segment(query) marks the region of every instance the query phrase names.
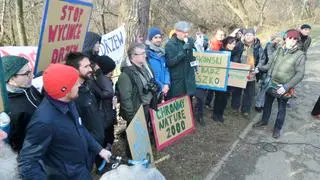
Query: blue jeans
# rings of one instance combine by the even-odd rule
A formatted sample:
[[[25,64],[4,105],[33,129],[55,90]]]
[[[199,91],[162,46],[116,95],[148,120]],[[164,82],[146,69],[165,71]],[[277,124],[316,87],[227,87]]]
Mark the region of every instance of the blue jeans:
[[[231,105],[232,109],[239,110],[240,106],[241,106],[241,112],[246,113],[250,113],[254,96],[255,96],[255,81],[248,81],[247,84],[246,89],[239,88],[235,87],[232,88],[232,96]],[[242,98],[242,103],[239,102],[241,102],[241,96]],[[243,91],[243,96],[242,94]],[[240,105],[242,104],[242,106]]]
[[[274,127],[280,130],[280,128],[281,130],[284,123],[286,112],[286,106],[288,99],[283,99],[277,98],[278,104],[278,111],[276,120],[275,125]],[[266,93],[265,100],[264,108],[263,110],[262,121],[266,123],[268,123],[271,113],[272,109],[272,105],[275,98],[268,93]]]

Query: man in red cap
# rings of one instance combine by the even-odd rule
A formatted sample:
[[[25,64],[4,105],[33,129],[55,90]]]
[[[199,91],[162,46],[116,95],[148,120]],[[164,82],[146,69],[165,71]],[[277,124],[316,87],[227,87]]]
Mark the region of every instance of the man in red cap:
[[[291,98],[294,91],[293,88],[303,79],[305,70],[305,63],[306,57],[304,52],[300,50],[297,43],[300,39],[300,35],[299,31],[292,29],[288,30],[286,35],[284,47],[278,48],[274,55],[272,59],[270,59],[266,65],[259,67],[259,70],[264,71],[268,70],[268,74],[266,80],[268,85],[266,87],[266,92],[267,90],[265,101],[262,118],[262,120],[253,125],[256,127],[267,126],[271,114],[272,106],[274,99],[276,98],[278,102],[278,112],[273,132],[273,138],[279,138],[282,127],[284,123],[286,112],[286,107],[287,101]]]
[[[60,64],[51,64],[44,72],[43,76],[44,88],[46,92],[46,96],[34,114],[27,128],[27,132],[23,147],[19,155],[18,161],[19,171],[23,179],[55,179],[82,180],[92,179],[90,172],[91,162],[91,152],[95,155],[99,154],[100,156],[108,161],[111,153],[100,146],[93,138],[83,125],[81,119],[78,114],[74,101],[78,96],[78,90],[80,85],[79,80],[79,74],[77,70],[72,67]]]

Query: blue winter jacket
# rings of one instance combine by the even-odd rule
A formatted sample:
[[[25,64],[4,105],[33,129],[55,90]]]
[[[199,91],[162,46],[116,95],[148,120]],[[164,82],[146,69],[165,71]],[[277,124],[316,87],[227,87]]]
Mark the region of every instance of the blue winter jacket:
[[[49,179],[70,180],[92,180],[90,171],[92,155],[97,155],[103,148],[96,142],[83,125],[73,102],[65,103],[51,99],[50,97],[45,97],[40,105],[33,115],[29,124],[28,124],[26,137],[18,158],[18,164],[19,172],[23,180],[40,180]]]
[[[170,85],[170,75],[167,67],[166,66],[166,61],[165,56],[159,56],[156,52],[149,48],[148,49],[148,60],[151,67],[154,73],[155,79],[157,83],[158,83],[160,87],[160,92],[165,84]]]

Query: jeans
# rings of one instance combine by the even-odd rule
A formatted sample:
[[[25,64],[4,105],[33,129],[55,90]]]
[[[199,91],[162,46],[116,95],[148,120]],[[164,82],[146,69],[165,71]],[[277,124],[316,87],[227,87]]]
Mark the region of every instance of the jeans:
[[[196,91],[195,96],[197,100],[195,106],[195,112],[194,110],[196,118],[198,120],[200,119],[198,118],[203,118],[204,107],[206,98],[206,93],[207,95],[208,90],[197,88]]]
[[[231,105],[232,109],[239,110],[241,103],[241,98],[242,96],[242,101],[241,112],[246,113],[250,113],[254,96],[255,96],[255,81],[248,81],[247,84],[246,89],[239,88],[235,87],[232,88],[232,96]],[[243,97],[242,94],[242,90],[243,92]]]
[[[225,92],[219,91],[215,91],[215,95],[214,104],[213,114],[219,117],[223,117],[224,111],[227,105],[227,103],[230,91],[229,93],[229,91]]]
[[[265,100],[266,88],[264,88],[260,86],[259,91],[256,97],[256,102],[255,106],[260,108],[263,107],[264,107]]]
[[[207,96],[205,104],[210,106],[211,103],[214,97],[214,90],[207,90]]]
[[[280,130],[282,127],[284,123],[286,112],[286,106],[288,99],[285,99],[277,98],[278,104],[278,111],[276,120],[275,125],[274,127]],[[272,96],[268,93],[266,93],[265,102],[263,111],[262,120],[263,122],[268,123],[271,113],[273,101],[274,101],[275,97]]]

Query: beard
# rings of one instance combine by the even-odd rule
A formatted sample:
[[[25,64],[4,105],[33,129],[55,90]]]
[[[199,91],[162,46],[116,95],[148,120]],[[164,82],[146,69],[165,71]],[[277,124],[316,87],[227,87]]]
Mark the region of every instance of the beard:
[[[80,78],[85,79],[83,80],[88,80],[92,79],[92,73],[89,73],[85,74],[80,74]]]

